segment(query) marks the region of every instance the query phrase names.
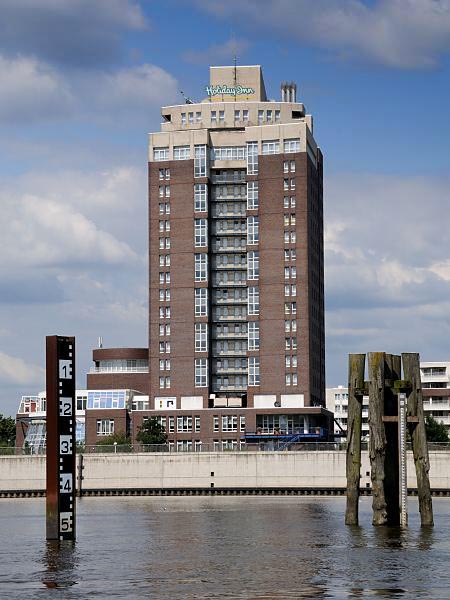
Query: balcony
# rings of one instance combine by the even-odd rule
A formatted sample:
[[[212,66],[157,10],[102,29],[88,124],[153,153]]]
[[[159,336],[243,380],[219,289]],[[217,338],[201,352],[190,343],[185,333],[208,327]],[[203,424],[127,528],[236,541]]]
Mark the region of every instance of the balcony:
[[[223,367],[219,368],[220,367],[213,367],[212,373],[213,377],[215,375],[227,375],[240,374],[244,374],[246,375],[248,370],[247,367],[226,367],[228,368]]]
[[[213,323],[217,323],[226,322],[226,323],[233,322],[246,322],[247,320],[247,315],[245,312],[244,314],[238,315],[214,315],[213,313],[212,321]]]
[[[242,349],[213,349],[212,354],[213,356],[218,357],[216,356],[227,357],[246,357],[247,355],[247,348]]]
[[[246,252],[246,243],[235,246],[236,247],[225,246],[217,244],[212,244],[211,248],[213,253],[239,253]]]
[[[435,411],[439,411],[441,410],[450,412],[450,403],[448,402],[433,402],[432,404],[424,401],[423,406],[424,411],[428,412]]]
[[[242,217],[246,217],[246,205],[242,203],[242,207],[238,209],[233,209],[223,210],[213,207],[210,213],[213,218],[225,218]]]
[[[258,428],[256,432],[252,432],[246,431],[243,438],[247,442],[254,443],[268,441],[274,441],[279,442],[282,446],[286,446],[290,444],[308,440],[315,440],[326,439],[328,434],[328,430],[321,427],[311,427],[308,429],[301,429],[297,428],[291,429],[272,429]]]
[[[214,184],[240,183],[246,183],[246,171],[241,171],[237,173],[234,171],[229,171],[229,172],[217,174],[213,173],[211,176],[211,182]]]
[[[232,298],[213,298],[212,300],[212,304],[213,306],[218,305],[247,305],[248,302],[247,297],[240,298],[236,298],[230,297]]]
[[[214,227],[214,222],[213,224],[212,231],[212,235],[217,236],[247,236],[247,228],[245,223],[242,224],[242,226],[234,227]]]
[[[242,258],[242,262],[232,263],[213,263],[212,267],[213,271],[215,270],[220,271],[224,271],[228,270],[231,271],[242,270],[246,270],[247,268],[247,260]]]
[[[89,372],[92,373],[149,373],[148,367],[91,367]]]
[[[227,282],[229,281],[215,280],[213,278],[212,285],[213,287],[218,288],[227,288],[246,287],[247,285],[246,280],[242,280],[237,282],[233,281]]]
[[[247,339],[248,333],[246,332],[217,332],[212,331],[212,337],[214,340],[229,339]]]

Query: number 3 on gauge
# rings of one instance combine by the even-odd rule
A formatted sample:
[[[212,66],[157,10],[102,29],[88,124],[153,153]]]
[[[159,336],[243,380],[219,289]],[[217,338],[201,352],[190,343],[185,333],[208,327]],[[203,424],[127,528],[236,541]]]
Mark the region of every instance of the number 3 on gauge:
[[[72,436],[70,435],[61,435],[60,438],[60,454],[64,454],[68,455],[72,454]]]

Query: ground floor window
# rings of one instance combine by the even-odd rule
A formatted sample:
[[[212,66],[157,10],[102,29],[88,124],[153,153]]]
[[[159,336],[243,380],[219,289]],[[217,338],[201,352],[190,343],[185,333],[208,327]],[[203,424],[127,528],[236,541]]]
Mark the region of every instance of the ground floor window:
[[[112,435],[114,432],[114,420],[112,419],[100,419],[96,421],[96,429],[97,435],[108,436],[108,435]]]

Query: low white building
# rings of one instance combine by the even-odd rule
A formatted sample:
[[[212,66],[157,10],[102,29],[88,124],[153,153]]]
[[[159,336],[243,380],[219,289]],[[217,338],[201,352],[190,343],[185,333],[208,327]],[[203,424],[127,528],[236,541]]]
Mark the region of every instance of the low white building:
[[[326,408],[330,411],[334,413],[334,431],[336,438],[340,438],[342,441],[346,441],[346,436],[348,416],[348,388],[343,386],[338,386],[338,387],[326,389]],[[367,440],[369,435],[368,412],[368,396],[364,396],[363,399],[362,426],[362,439]]]

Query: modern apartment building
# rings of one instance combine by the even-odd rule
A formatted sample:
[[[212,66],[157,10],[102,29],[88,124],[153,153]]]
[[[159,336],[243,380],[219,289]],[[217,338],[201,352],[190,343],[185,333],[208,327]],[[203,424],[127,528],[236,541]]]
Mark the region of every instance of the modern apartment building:
[[[110,432],[126,430],[134,438],[143,420],[155,415],[166,428],[169,444],[178,449],[200,449],[202,442],[224,450],[251,443],[288,444],[308,440],[326,440],[333,431],[332,415],[325,407],[322,170],[322,155],[313,137],[313,118],[296,98],[296,84],[282,84],[280,100],[268,99],[260,66],[211,67],[204,100],[162,108],[161,131],[149,135],[149,348],[97,348],[93,354],[94,365],[86,381],[91,398],[86,409],[86,442],[91,445]],[[105,391],[129,391],[119,407]],[[94,391],[105,392],[105,402],[94,401]]]
[[[334,434],[337,439],[346,440],[346,436],[348,421],[348,388],[339,385],[338,387],[326,389],[326,406],[328,410],[334,414]],[[364,441],[368,440],[369,433],[368,412],[368,396],[363,396],[362,421],[362,430],[361,437]]]
[[[260,66],[211,67],[207,97],[200,102],[162,108],[161,132],[149,134],[150,309],[149,330],[150,409],[165,409],[169,403],[178,408],[210,409],[231,406],[281,412],[279,408],[296,409],[306,417],[325,405],[323,259],[322,156],[313,137],[313,118],[305,113],[305,106],[295,100],[296,86],[284,84],[280,101],[268,100]]]

